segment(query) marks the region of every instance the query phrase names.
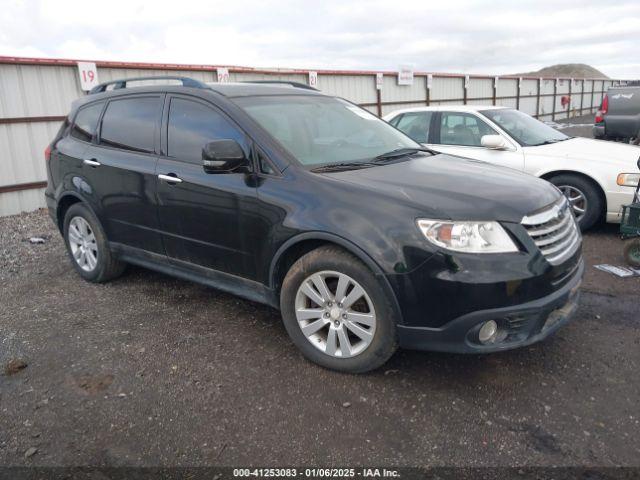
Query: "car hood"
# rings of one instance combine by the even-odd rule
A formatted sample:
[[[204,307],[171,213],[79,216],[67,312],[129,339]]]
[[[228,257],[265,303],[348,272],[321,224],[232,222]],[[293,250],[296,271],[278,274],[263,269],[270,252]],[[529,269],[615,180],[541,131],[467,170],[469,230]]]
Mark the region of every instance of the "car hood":
[[[370,190],[373,195],[378,194],[399,202],[409,203],[440,219],[469,220],[493,220],[519,223],[524,216],[556,201],[561,195],[557,189],[548,182],[511,169],[496,166],[483,162],[444,154],[424,155],[392,164],[325,174],[333,179],[351,183]]]
[[[609,164],[613,166],[620,167],[629,172],[635,172],[638,168],[637,163],[640,156],[640,148],[636,146],[614,142],[577,137],[571,139],[548,145],[532,146],[523,148],[525,155],[530,154],[534,154],[538,156],[561,158],[579,161],[596,161],[602,164]]]

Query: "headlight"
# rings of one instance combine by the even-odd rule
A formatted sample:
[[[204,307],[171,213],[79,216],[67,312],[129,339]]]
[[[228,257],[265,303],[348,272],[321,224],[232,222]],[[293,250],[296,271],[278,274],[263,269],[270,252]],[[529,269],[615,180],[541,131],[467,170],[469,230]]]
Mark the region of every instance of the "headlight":
[[[640,181],[640,173],[620,173],[617,178],[617,183],[619,186],[623,186],[636,187]]]
[[[448,221],[421,219],[417,221],[418,226],[428,241],[440,247],[450,250],[467,253],[496,253],[515,252],[520,251],[513,241],[500,224],[496,222]]]

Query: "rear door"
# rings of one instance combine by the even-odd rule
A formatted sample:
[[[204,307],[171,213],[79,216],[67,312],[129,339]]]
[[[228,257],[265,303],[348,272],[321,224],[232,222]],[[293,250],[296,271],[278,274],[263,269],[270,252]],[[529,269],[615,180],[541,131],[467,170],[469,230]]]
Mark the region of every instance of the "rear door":
[[[165,253],[159,233],[156,206],[156,165],[158,156],[160,125],[164,94],[128,95],[109,100],[102,116],[98,133],[97,144],[91,146],[85,153],[84,168],[95,197],[99,203],[99,212],[109,241],[161,254]]]
[[[520,170],[524,170],[524,156],[521,150],[509,139],[497,131],[481,118],[473,113],[465,112],[448,111],[444,110],[434,117],[429,147],[440,152],[484,161],[494,164]],[[501,135],[509,146],[503,150],[489,149],[481,145],[481,138],[485,135]]]
[[[238,126],[220,110],[210,103],[194,97],[179,95],[169,95],[163,116],[162,141],[164,154],[159,161],[156,174],[164,176],[158,182],[158,215],[167,256],[180,261],[248,278],[255,278],[254,246],[250,240],[249,232],[253,229],[251,212],[256,210],[257,195],[252,176],[245,173],[205,173],[202,161],[202,148],[208,142],[220,139],[235,139],[250,157],[249,140]],[[166,178],[177,178],[172,182]]]

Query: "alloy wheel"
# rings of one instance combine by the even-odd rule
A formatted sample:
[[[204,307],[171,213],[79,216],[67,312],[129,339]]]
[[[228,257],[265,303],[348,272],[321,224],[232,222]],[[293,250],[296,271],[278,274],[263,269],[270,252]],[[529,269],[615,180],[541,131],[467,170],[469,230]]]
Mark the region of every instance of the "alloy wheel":
[[[586,196],[582,191],[577,188],[573,186],[565,185],[558,186],[558,187],[568,200],[571,207],[577,220],[584,216],[587,210],[588,204]]]
[[[329,356],[339,358],[349,358],[360,354],[370,345],[374,337],[376,328],[376,315],[373,303],[364,288],[351,277],[343,273],[332,271],[321,271],[306,278],[298,288],[295,301],[295,312],[298,323],[304,335],[311,344]]]
[[[75,261],[80,268],[85,271],[90,272],[94,270],[98,261],[98,253],[96,239],[89,223],[82,217],[76,216],[71,219],[68,229],[68,240],[72,255]]]

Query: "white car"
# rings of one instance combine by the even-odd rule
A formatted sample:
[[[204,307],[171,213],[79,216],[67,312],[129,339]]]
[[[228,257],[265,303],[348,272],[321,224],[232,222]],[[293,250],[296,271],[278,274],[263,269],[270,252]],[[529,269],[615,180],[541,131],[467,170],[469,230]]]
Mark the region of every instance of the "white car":
[[[520,170],[547,180],[554,184],[567,196],[582,229],[586,230],[602,218],[613,223],[620,222],[621,206],[632,202],[634,188],[640,179],[638,160],[640,156],[640,147],[585,138],[570,137],[520,111],[510,108],[486,106],[444,106],[424,107],[399,110],[385,116],[385,120],[418,142],[436,151],[466,157]],[[474,188],[471,181],[468,188]]]

